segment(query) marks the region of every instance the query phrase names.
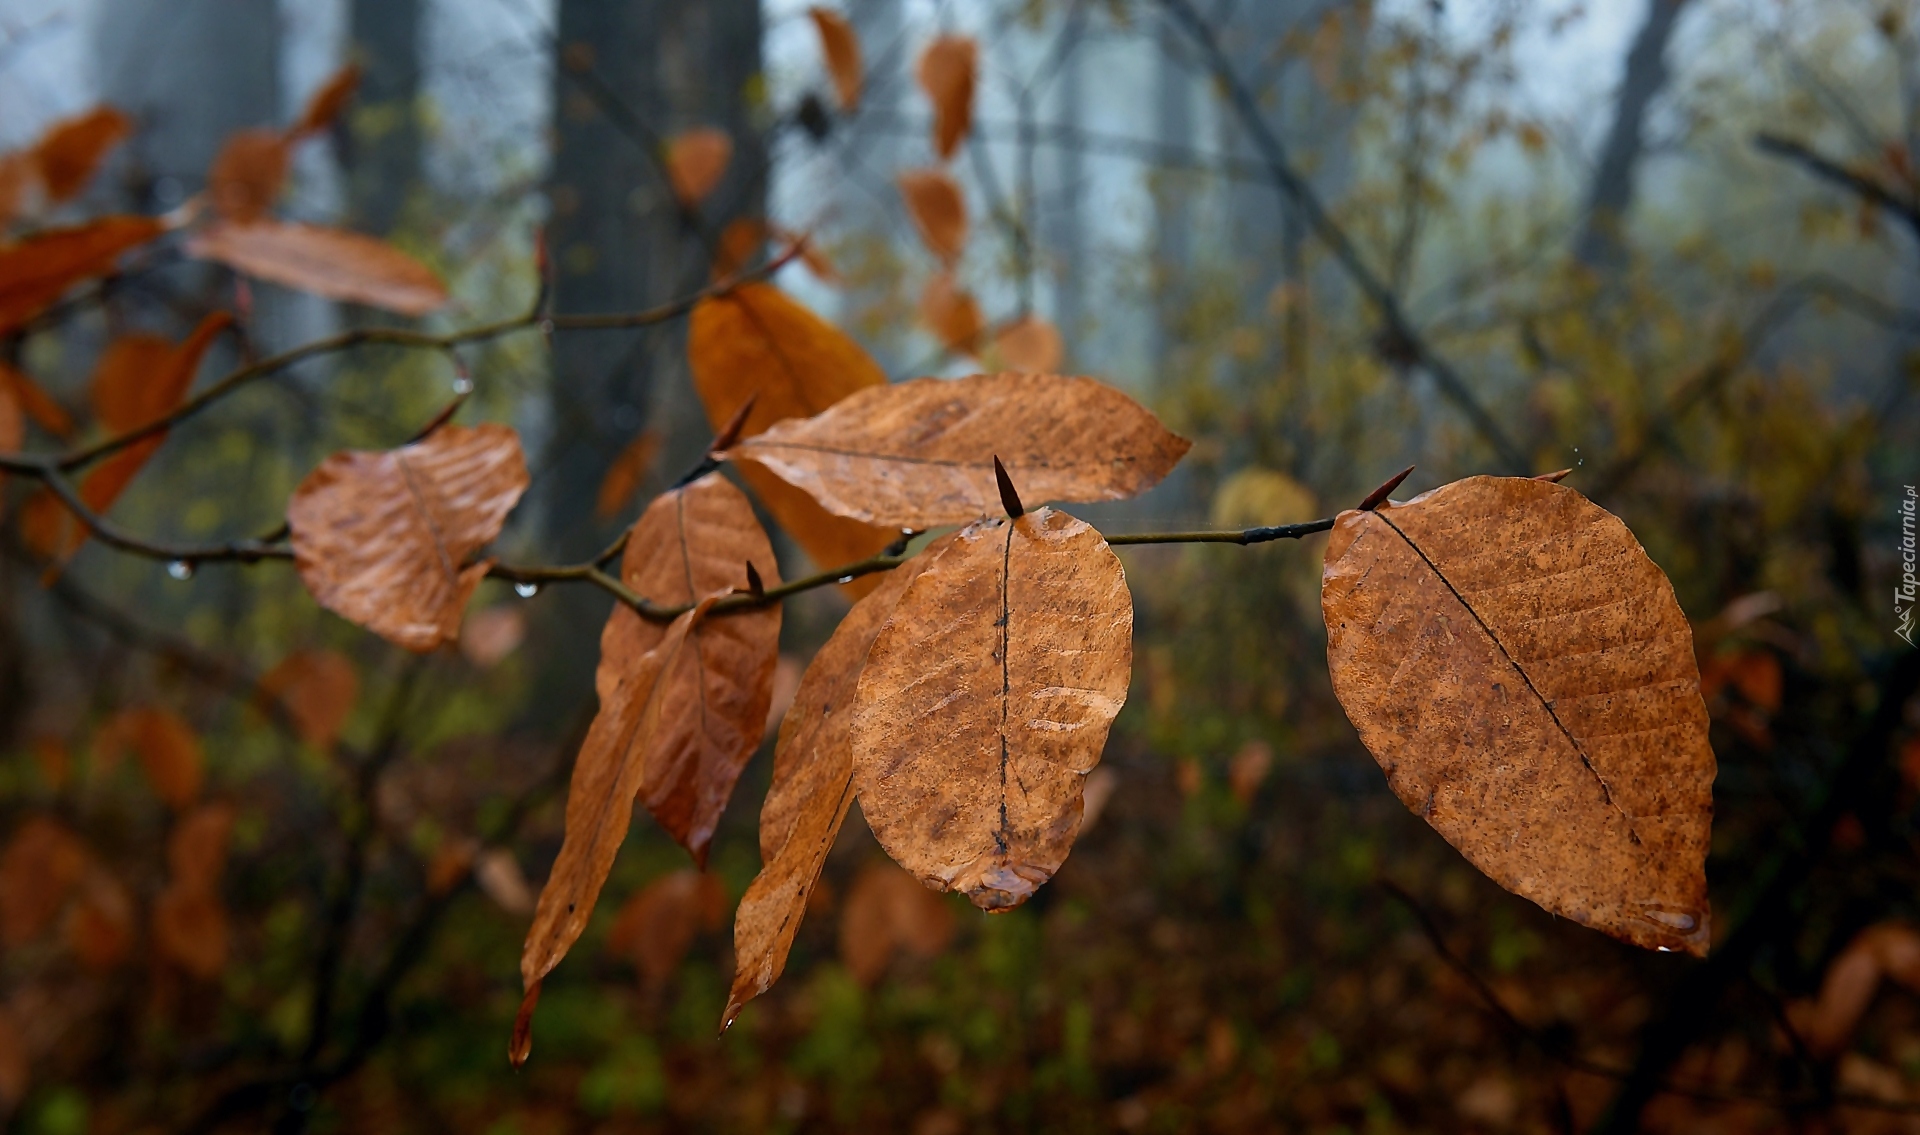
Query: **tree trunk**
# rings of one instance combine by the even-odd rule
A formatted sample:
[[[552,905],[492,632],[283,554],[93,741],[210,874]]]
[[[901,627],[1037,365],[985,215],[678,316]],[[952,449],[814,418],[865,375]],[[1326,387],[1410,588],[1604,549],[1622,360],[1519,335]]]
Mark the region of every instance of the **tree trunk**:
[[[1670,77],[1664,54],[1685,0],[1648,0],[1647,14],[1627,56],[1612,122],[1590,187],[1585,218],[1573,252],[1578,262],[1597,271],[1617,270],[1627,259],[1623,228],[1633,200],[1635,170],[1644,152],[1644,126],[1648,108]]]
[[[389,233],[399,221],[409,193],[420,177],[422,141],[417,112],[421,75],[420,35],[422,0],[350,0],[350,58],[362,68],[357,100],[351,111],[351,128],[343,133],[347,141],[345,160],[350,220],[355,228],[378,234]]]

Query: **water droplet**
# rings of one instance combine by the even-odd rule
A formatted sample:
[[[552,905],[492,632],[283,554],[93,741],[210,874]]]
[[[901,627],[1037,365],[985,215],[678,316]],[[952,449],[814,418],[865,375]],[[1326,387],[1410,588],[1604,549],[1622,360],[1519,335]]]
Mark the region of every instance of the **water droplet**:
[[[540,320],[539,328],[543,335],[552,336],[554,329],[554,322],[549,318]]]
[[[1577,446],[1573,448],[1573,452],[1576,456],[1576,467],[1583,466],[1584,464],[1584,458],[1579,456],[1580,454],[1580,450]]]
[[[168,575],[175,580],[184,581],[189,580],[193,577],[195,570],[194,565],[188,560],[176,560],[168,564],[167,571]]]
[[[840,577],[837,582],[840,584],[847,584],[852,582],[855,577],[851,575]]]
[[[522,598],[529,599],[537,595],[541,589],[539,583],[522,581],[514,584],[515,593]]]
[[[1659,946],[1655,948],[1657,952],[1674,952],[1672,948],[1663,946]]]
[[[456,395],[463,396],[473,393],[474,385],[471,379],[463,374],[456,377],[452,384],[453,391]]]
[[[1697,916],[1689,912],[1669,910],[1651,906],[1644,906],[1642,912],[1643,917],[1658,924],[1672,928],[1682,933],[1692,933],[1700,924]]]

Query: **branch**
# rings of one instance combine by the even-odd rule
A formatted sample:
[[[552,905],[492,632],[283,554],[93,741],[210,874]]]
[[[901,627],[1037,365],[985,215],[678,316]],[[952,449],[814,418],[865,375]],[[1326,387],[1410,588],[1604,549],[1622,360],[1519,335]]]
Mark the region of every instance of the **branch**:
[[[1920,238],[1920,204],[1911,198],[1897,194],[1876,180],[1848,168],[1794,139],[1763,131],[1753,135],[1753,145],[1761,152],[1790,161],[1823,180],[1846,189],[1863,199],[1896,214],[1914,231],[1916,238]]]

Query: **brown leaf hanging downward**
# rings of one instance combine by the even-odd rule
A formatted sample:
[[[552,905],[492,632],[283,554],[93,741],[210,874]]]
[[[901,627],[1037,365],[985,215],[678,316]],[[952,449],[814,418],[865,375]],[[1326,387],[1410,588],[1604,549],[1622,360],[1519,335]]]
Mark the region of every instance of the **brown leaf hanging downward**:
[[[691,317],[688,352],[694,383],[713,429],[720,430],[751,397],[753,404],[741,436],[757,435],[781,420],[818,414],[858,390],[886,385],[886,374],[857,343],[770,284],[752,283],[700,302]],[[808,495],[756,466],[741,466],[742,476],[774,517],[822,570],[860,560],[884,548],[897,533],[824,512]],[[873,584],[857,579],[850,588],[863,595]]]
[[[934,116],[932,140],[936,154],[943,160],[950,158],[971,128],[977,57],[977,43],[969,37],[947,35],[937,38],[928,45],[917,64],[917,79],[933,104]]]
[[[424,652],[457,638],[463,607],[487,570],[487,562],[468,565],[467,558],[494,538],[529,481],[517,433],[505,426],[486,424],[471,429],[447,424],[420,442],[385,452],[350,451],[333,454],[302,482],[289,503],[288,517],[298,573],[320,604],[410,650]]]
[[[320,226],[263,219],[248,221],[231,220],[211,225],[194,235],[187,245],[189,255],[222,263],[239,273],[332,299],[367,305],[406,315],[421,316],[442,306],[449,297],[443,283],[428,266],[389,243],[362,234]]]
[[[645,768],[639,793],[648,808],[665,829],[702,864],[714,829],[740,772],[762,739],[778,655],[779,605],[703,620],[689,632],[691,647],[660,681],[677,691],[669,719],[642,755]],[[746,587],[750,563],[767,587],[781,582],[771,547],[744,494],[716,472],[656,499],[633,528],[623,558],[622,581],[656,603],[685,604]],[[654,651],[668,631],[623,606],[616,608],[602,633],[602,664],[595,678],[604,715],[615,694],[623,661]]]
[[[915,226],[927,247],[949,267],[959,258],[964,249],[968,231],[968,220],[964,197],[959,185],[952,176],[940,169],[907,170],[898,175],[897,182]]]
[[[870,647],[907,588],[953,539],[944,536],[905,564],[882,576],[877,587],[854,605],[809,665],[779,730],[772,780],[759,820],[762,867],[738,905],[734,931],[736,971],[722,1028],[730,1024],[748,1000],[766,991],[780,977],[812,891],[852,800],[851,723],[855,688]]]
[[[1132,606],[1121,565],[1097,530],[1066,514],[1042,507],[1016,520],[984,520],[970,526],[908,588],[871,649],[859,680],[852,728],[855,783],[865,817],[882,846],[903,866],[933,887],[961,891],[985,911],[1004,911],[1028,899],[1063,863],[1081,823],[1083,781],[1100,759],[1109,727],[1125,701],[1131,672]]]
[[[1115,500],[1137,495],[1161,481],[1191,445],[1167,430],[1151,413],[1118,390],[1085,377],[997,374],[950,380],[924,378],[858,392],[822,414],[806,420],[784,422],[733,447],[731,457],[762,466],[810,494],[832,513],[878,524],[921,529],[963,522],[1002,511],[992,463],[997,454],[1028,502]]]
[[[843,15],[828,9],[816,6],[808,8],[808,14],[814,23],[819,34],[827,67],[843,111],[851,111],[857,107],[862,90],[863,66],[861,45],[855,28]]]
[[[1473,477],[1441,487],[1403,505],[1341,514],[1326,552],[1322,600],[1334,690],[1397,795],[1494,881],[1553,912],[1638,945],[1705,954],[1710,940],[1704,868],[1715,766],[1689,628],[1665,576],[1619,520],[1567,487],[1524,478]]]

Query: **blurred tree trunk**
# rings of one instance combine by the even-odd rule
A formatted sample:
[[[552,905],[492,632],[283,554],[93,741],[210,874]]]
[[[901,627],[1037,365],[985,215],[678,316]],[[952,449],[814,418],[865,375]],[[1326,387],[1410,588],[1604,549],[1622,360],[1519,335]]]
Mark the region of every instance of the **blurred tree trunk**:
[[[1159,371],[1165,372],[1181,334],[1179,323],[1185,297],[1169,284],[1187,273],[1192,261],[1192,227],[1191,178],[1160,172],[1154,197],[1153,289],[1157,318],[1152,322],[1150,355]],[[1180,31],[1172,26],[1161,27],[1155,77],[1155,137],[1162,145],[1191,149],[1194,133],[1193,89],[1196,80],[1182,63],[1185,45]]]
[[[1059,75],[1059,121],[1065,126],[1070,142],[1059,149],[1055,194],[1059,252],[1055,288],[1057,325],[1063,339],[1068,370],[1075,355],[1075,346],[1086,332],[1084,299],[1094,286],[1086,253],[1086,236],[1081,209],[1074,205],[1086,188],[1086,173],[1079,139],[1084,126],[1084,43],[1077,43]],[[1068,32],[1084,38],[1084,25]],[[1077,11],[1070,19],[1080,19]]]
[[[358,97],[350,112],[350,128],[345,132],[349,214],[356,229],[383,234],[391,231],[399,220],[409,193],[420,177],[422,144],[417,112],[421,75],[420,35],[422,0],[350,0],[350,58],[362,67]]]
[[[1646,16],[1627,55],[1612,121],[1588,193],[1586,216],[1573,251],[1578,263],[1597,271],[1614,271],[1624,265],[1626,255],[1623,228],[1632,203],[1636,168],[1644,152],[1644,130],[1648,108],[1670,78],[1665,53],[1685,0],[1648,0]]]

